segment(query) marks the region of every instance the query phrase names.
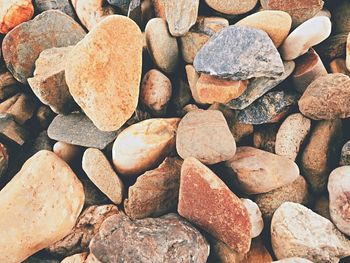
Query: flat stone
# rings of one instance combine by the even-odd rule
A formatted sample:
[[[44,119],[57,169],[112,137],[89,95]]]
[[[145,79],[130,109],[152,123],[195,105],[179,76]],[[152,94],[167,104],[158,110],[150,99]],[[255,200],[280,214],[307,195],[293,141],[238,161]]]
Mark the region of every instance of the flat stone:
[[[247,210],[240,199],[208,168],[196,159],[192,157],[185,159],[181,171],[178,211],[180,215],[202,228],[216,238],[224,242],[230,247],[240,253],[245,253],[249,251],[251,240],[251,234],[252,228]]]
[[[84,153],[82,160],[82,167],[84,171],[91,181],[115,204],[119,204],[122,202],[125,189],[122,181],[114,171],[111,165],[108,160],[105,156],[100,150],[93,148],[88,148]]]
[[[210,7],[216,11],[224,14],[233,15],[237,15],[246,13],[250,11],[256,6],[257,2],[257,0],[240,1],[234,0],[221,1],[219,0],[205,0],[206,4]]]
[[[273,251],[278,259],[293,257],[300,257],[311,260],[313,262],[338,262],[339,259],[350,255],[350,242],[329,220],[322,217],[302,205],[285,201],[276,211],[272,219],[271,228],[271,235]]]
[[[350,117],[350,77],[340,73],[336,73],[332,74],[329,74],[318,78],[310,84],[298,102],[300,111],[307,117],[316,120],[322,120],[342,118],[346,118]]]
[[[14,229],[17,231],[3,231],[0,240],[0,261],[10,263],[21,262],[28,257],[42,249],[51,245],[67,235],[74,225],[83,207],[84,201],[84,195],[83,188],[81,184],[74,173],[67,164],[50,151],[42,150],[26,161],[22,168],[6,186],[0,191],[0,209],[2,216],[0,219],[0,229]]]
[[[33,116],[34,112],[36,109],[36,104],[34,99],[31,95],[24,93],[19,93],[0,103],[0,114],[11,114],[14,118],[17,123],[22,125],[23,124]]]
[[[194,66],[197,72],[199,72],[234,80],[246,80],[255,77],[263,77],[263,76],[275,78],[283,74],[284,70],[282,61],[278,52],[268,35],[264,31],[243,26],[229,26],[216,33],[202,48],[197,54],[194,61]]]
[[[350,141],[346,142],[342,148],[341,152],[340,163],[341,166],[350,165]]]
[[[0,181],[5,174],[7,170],[9,161],[9,156],[8,151],[6,147],[6,146],[1,143],[0,144]]]
[[[348,33],[341,33],[339,34],[330,36],[330,37],[317,46],[316,45],[315,49],[324,61],[328,61],[332,60],[336,58],[345,57],[346,53],[346,44],[348,36]]]
[[[110,217],[103,223],[98,234],[92,240],[90,244],[90,251],[94,258],[100,262],[119,262],[123,261],[132,262],[136,259],[140,262],[149,263],[161,263],[166,262],[173,263],[178,262],[201,263],[205,263],[209,253],[209,245],[203,236],[189,223],[176,214],[168,214],[159,218],[150,218],[132,221],[126,216],[122,214],[118,214]]]
[[[48,105],[56,114],[69,114],[77,106],[70,93],[65,78],[65,70],[66,62],[73,48],[72,46],[69,47],[53,48],[42,51],[35,63],[34,77],[27,80],[33,91],[43,104]]]
[[[273,124],[269,124],[256,126],[254,127],[253,142],[253,146],[256,148],[273,153],[275,153],[276,136],[279,129],[280,125],[279,123],[275,123]]]
[[[5,141],[17,144],[17,145],[21,146],[28,140],[29,136],[29,131],[27,130],[23,127],[18,124],[14,119],[12,115],[8,114],[0,114],[0,138]]]
[[[58,10],[68,15],[74,19],[77,19],[74,9],[69,0],[55,0],[51,1],[43,0],[34,0],[33,3],[36,11],[40,13],[41,13],[48,10]]]
[[[128,198],[125,200],[124,205],[125,213],[132,219],[141,219],[149,217],[157,217],[176,210],[178,201],[179,186],[180,178],[180,173],[182,162],[180,159],[167,157],[158,168],[146,172],[137,178],[136,183],[129,188],[128,193]]]
[[[184,159],[188,157],[193,157],[206,164],[213,164],[228,160],[234,156],[236,148],[234,138],[230,131],[227,123],[222,113],[216,110],[194,110],[186,114],[184,118],[180,121],[176,136],[176,148],[179,155]]]
[[[276,78],[264,77],[260,77],[249,80],[247,88],[239,97],[228,102],[226,105],[233,109],[242,110],[246,108],[269,91],[274,88],[282,82],[291,75],[295,67],[295,63],[292,61],[283,62],[284,66],[284,73],[280,76]]]
[[[350,32],[350,3],[347,1],[342,1],[333,6],[332,15],[334,18],[332,22],[333,22],[333,28],[335,33],[345,33]]]
[[[99,130],[91,121],[88,117],[81,113],[72,113],[68,115],[57,115],[54,119],[50,125],[48,129],[48,134],[51,139],[58,141],[62,141],[70,144],[77,145],[85,147],[97,148],[102,150],[107,146],[114,141],[118,134],[118,132],[104,132]]]
[[[264,224],[261,211],[256,203],[249,199],[243,198],[241,198],[241,200],[246,209],[247,209],[249,218],[252,226],[251,234],[251,238],[253,238],[258,237],[261,233],[264,227]]]
[[[296,163],[284,157],[280,156],[258,149],[251,147],[238,147],[235,156],[231,159],[225,162],[225,165],[229,174],[235,179],[240,190],[248,194],[257,194],[266,193],[285,185],[288,185],[298,178],[299,174],[299,169]]]
[[[6,35],[3,41],[2,46],[3,55],[6,65],[9,70],[17,80],[23,83],[27,84],[27,79],[33,75],[36,60],[42,51],[54,47],[62,47],[74,45],[78,42],[85,36],[85,32],[82,27],[69,16],[57,10],[50,10],[44,12],[33,19],[20,25]]]
[[[341,73],[346,75],[350,77],[350,71],[347,69],[346,64],[346,60],[342,58],[337,58],[333,60],[329,63],[329,65],[331,73]]]

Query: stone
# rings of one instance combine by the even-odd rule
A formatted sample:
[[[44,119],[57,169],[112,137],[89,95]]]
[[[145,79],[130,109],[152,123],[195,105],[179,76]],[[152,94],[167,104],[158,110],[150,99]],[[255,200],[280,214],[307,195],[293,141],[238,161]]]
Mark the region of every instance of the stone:
[[[292,61],[283,62],[284,66],[284,73],[280,76],[276,78],[262,77],[255,78],[251,80],[249,80],[248,85],[246,89],[239,97],[229,101],[226,105],[233,109],[242,110],[246,108],[269,91],[274,88],[282,82],[291,75],[295,67],[295,63]]]
[[[280,49],[281,55],[284,60],[293,60],[298,57],[304,54],[312,47],[320,43],[329,37],[331,33],[332,24],[329,18],[324,16],[317,16],[306,21],[299,26],[290,33],[283,43]]]
[[[342,58],[337,58],[333,60],[332,60],[329,65],[331,73],[341,73],[346,75],[350,77],[350,71],[347,69],[346,64],[346,60]]]
[[[84,207],[87,207],[95,205],[101,205],[110,204],[110,201],[107,196],[106,196],[88,179],[82,179],[81,181],[83,185],[84,189],[85,196],[85,200]]]
[[[113,203],[118,204],[122,202],[125,189],[122,181],[114,171],[110,163],[103,153],[99,150],[94,148],[88,148],[84,153],[82,160],[82,167],[87,176]]]
[[[254,127],[253,142],[253,146],[256,148],[273,153],[275,153],[276,136],[280,126],[278,123],[274,123],[276,124],[269,124],[256,126]]]
[[[332,13],[332,14],[335,19],[333,19],[333,28],[335,33],[344,33],[350,32],[350,18],[349,20],[350,14],[350,3],[347,1],[342,1],[333,6]]]
[[[341,148],[342,136],[342,124],[340,120],[330,120],[328,121],[321,121],[317,123],[313,130],[301,156],[300,166],[303,174],[310,184],[311,187],[314,192],[321,192],[326,189],[328,177],[331,171],[335,168],[338,163],[339,153]]]
[[[175,138],[178,125],[180,119],[176,118],[171,118],[167,119],[163,118],[156,118],[147,120],[131,125],[120,133],[113,144],[112,155],[114,166],[119,173],[125,176],[139,175],[146,171],[158,166],[169,154],[175,150]]]
[[[141,0],[131,0],[128,11],[127,16],[129,18],[133,20],[136,24],[141,25],[142,15],[142,6]]]
[[[246,13],[250,11],[256,6],[257,2],[257,0],[251,0],[240,2],[241,1],[230,0],[226,1],[214,0],[205,0],[206,4],[217,12],[230,15],[237,15]]]
[[[296,163],[284,157],[280,156],[258,149],[251,147],[238,147],[235,156],[229,160],[225,162],[225,164],[227,171],[235,180],[240,190],[248,194],[257,194],[266,193],[278,188],[290,184],[299,177],[299,169]]]
[[[154,18],[149,21],[146,26],[145,31],[146,37],[147,49],[154,63],[158,68],[164,72],[169,74],[175,72],[176,69],[179,62],[179,51],[178,44],[175,37],[170,35],[166,21],[160,18]]]
[[[341,33],[339,34],[333,35],[331,36],[327,39],[317,46],[316,45],[315,49],[321,56],[324,61],[328,61],[332,60],[336,58],[345,57],[346,53],[346,44],[348,36],[348,33]]]
[[[264,227],[264,223],[263,221],[262,214],[257,204],[253,202],[253,201],[249,199],[241,198],[241,200],[243,204],[246,208],[247,209],[252,228],[251,234],[251,238],[253,238],[258,237],[261,233]]]
[[[234,156],[236,149],[234,138],[230,131],[227,123],[222,113],[216,110],[195,110],[186,114],[182,119],[179,124],[176,136],[176,148],[179,155],[184,159],[190,157],[194,157],[205,164],[213,164],[228,160]]]
[[[166,113],[167,107],[172,94],[172,85],[170,79],[165,75],[161,72],[155,69],[151,69],[153,70],[148,71],[143,78],[141,85],[140,98],[141,103],[156,116],[163,115]]]
[[[188,82],[185,77],[186,77],[183,71],[180,71],[180,74],[178,78],[177,77],[174,84],[173,84],[175,88],[173,90],[172,99],[173,109],[171,109],[177,113],[182,111],[183,107],[184,107],[191,102],[192,97],[191,95],[191,91]]]
[[[16,143],[14,144],[21,146],[28,140],[29,136],[29,131],[23,127],[18,124],[14,119],[12,115],[8,114],[0,114],[0,138],[6,142]]]
[[[307,259],[302,258],[298,257],[290,257],[292,258],[287,258],[276,261],[272,261],[275,263],[313,263],[313,262]]]
[[[158,168],[146,172],[137,178],[136,183],[129,188],[128,193],[128,198],[125,200],[124,205],[125,213],[132,219],[141,219],[149,217],[157,217],[176,210],[178,201],[178,197],[180,180],[180,173],[182,162],[180,159],[176,158],[167,157]]]
[[[208,168],[195,158],[191,157],[185,159],[181,169],[180,187],[179,196],[178,213],[183,217],[206,231],[216,238],[226,243],[231,248],[240,253],[245,253],[249,251],[251,240],[251,236],[252,228],[247,210],[239,198]]]
[[[271,235],[273,251],[278,259],[293,257],[300,257],[311,260],[313,262],[338,262],[340,258],[347,257],[350,253],[350,242],[329,220],[322,217],[302,205],[290,202],[284,202],[276,211],[272,219],[271,228]]]
[[[255,195],[254,198],[255,203],[258,205],[261,212],[264,218],[270,221],[274,213],[279,206],[286,202],[290,202],[299,203],[305,205],[310,204],[311,198],[311,194],[308,188],[308,185],[306,181],[303,176],[298,176],[293,182],[284,186],[278,188],[269,192]]]
[[[327,220],[331,220],[331,218],[329,208],[329,202],[328,193],[326,197],[325,195],[319,197],[316,199],[313,207],[313,211],[325,218],[329,219]]]
[[[88,255],[89,254],[85,252],[85,253],[76,254],[65,258],[60,262],[62,263],[83,263],[87,262],[85,261]]]
[[[165,20],[166,19],[165,12],[165,5],[166,1],[164,0],[152,0],[152,4],[153,4],[156,17],[161,18]]]
[[[159,263],[166,262],[173,263],[178,262],[201,263],[205,263],[209,253],[209,245],[203,236],[189,223],[176,214],[168,214],[159,218],[150,218],[132,221],[127,216],[120,214],[109,217],[102,225],[99,232],[92,240],[90,244],[90,252],[98,262],[119,262],[123,261],[132,262],[136,259],[140,262],[151,263]]]
[[[1,143],[0,144],[0,181],[5,174],[7,170],[9,161],[9,156],[8,151],[5,145]]]
[[[196,71],[193,65],[189,64],[185,66],[186,75],[187,77],[188,85],[190,89],[192,97],[195,101],[197,103],[201,103],[197,93],[196,85],[200,76]]]
[[[43,130],[47,130],[48,127],[52,121],[55,116],[54,112],[49,107],[45,105],[40,105],[35,114],[34,118],[39,127]]]
[[[22,87],[20,85],[17,81],[12,75],[9,71],[6,70],[0,73],[0,101],[6,100],[7,99],[12,96],[21,91]]]
[[[34,8],[31,0],[10,0],[1,2],[0,13],[0,33],[5,34],[18,25],[29,20],[33,17],[34,12]]]
[[[258,12],[248,16],[238,21],[235,25],[247,26],[265,31],[269,36],[273,42],[277,49],[287,37],[289,32],[291,28],[292,22],[291,16],[287,12],[276,10],[264,10],[259,12]]]
[[[104,132],[99,130],[92,122],[88,117],[81,113],[72,113],[68,115],[57,115],[53,120],[48,128],[48,134],[51,139],[75,145],[91,148],[97,148],[101,150],[106,148],[110,144],[114,141],[118,134],[118,132]]]
[[[2,45],[3,56],[7,67],[9,70],[17,80],[25,84],[27,83],[27,79],[33,75],[36,60],[42,51],[54,47],[62,47],[74,45],[80,41],[85,36],[85,32],[81,26],[69,16],[57,10],[49,10],[40,14],[33,19],[20,25],[7,34],[4,39]]]
[[[55,0],[51,1],[43,0],[34,0],[33,3],[36,11],[40,13],[41,13],[48,10],[58,10],[68,15],[74,19],[76,19],[76,15],[74,9],[69,0]]]
[[[252,124],[256,125],[270,123],[275,123],[280,121],[284,117],[288,114],[292,107],[296,105],[299,97],[297,94],[289,92],[279,91],[273,91],[268,93],[261,97],[245,109],[238,112],[237,118],[239,122],[247,124]]]
[[[340,161],[340,166],[346,166],[350,165],[350,141],[349,141],[347,142],[346,142],[342,148],[341,152]]]
[[[349,71],[350,69],[350,34],[349,34],[347,39],[346,50],[346,66]]]
[[[116,7],[121,11],[122,11],[123,14],[127,14],[128,12],[131,1],[132,0],[107,0],[107,2],[111,5],[115,6]]]
[[[201,49],[197,54],[194,61],[194,66],[197,72],[203,73],[233,80],[246,80],[255,77],[268,77],[275,78],[283,74],[284,70],[282,61],[278,52],[270,38],[264,31],[244,26],[236,26],[234,25],[224,28],[213,36]]]
[[[30,119],[31,119],[36,109],[36,104],[34,99],[31,95],[24,93],[19,93],[0,103],[0,114],[11,114],[14,118],[17,123],[21,125],[23,124]]]
[[[63,142],[58,141],[58,142],[55,143],[53,147],[53,152],[55,152],[57,156],[58,156],[63,160],[68,163],[71,164],[79,158],[81,158],[81,154],[82,150],[81,147]]]
[[[137,123],[142,121],[145,120],[150,119],[151,117],[150,113],[149,113],[138,108],[137,107],[134,113],[130,119],[126,122],[126,126],[130,126]]]
[[[328,181],[329,203],[329,208],[330,214],[332,221],[341,232],[350,237],[350,197],[350,186],[349,182],[350,174],[350,166],[344,166],[336,169],[332,171],[329,177]]]
[[[47,252],[56,257],[61,257],[74,255],[74,254],[83,252],[87,252],[90,243],[92,239],[98,232],[102,224],[105,220],[111,216],[119,213],[118,208],[113,205],[106,205],[98,206],[94,205],[86,208],[81,214],[77,220],[76,224],[66,236],[45,249]]]
[[[305,117],[299,113],[294,114],[290,115],[284,120],[279,129],[276,136],[275,150],[275,154],[286,157],[291,160],[295,161],[301,147],[306,138],[310,131],[311,127],[311,120]]]
[[[307,117],[316,120],[325,120],[350,117],[350,77],[340,73],[333,73],[318,78],[309,85],[298,102],[301,113]]]
[[[10,263],[21,262],[28,257],[40,250],[56,242],[68,234],[74,225],[83,207],[84,201],[84,195],[83,188],[81,184],[74,173],[67,164],[50,151],[43,150],[37,153],[32,157],[26,161],[22,168],[4,188],[0,191],[0,209],[2,216],[0,220],[0,224],[2,231],[0,241],[0,261]],[[7,229],[12,229],[16,231],[7,231]]]
[[[69,47],[53,48],[42,51],[35,63],[34,77],[27,80],[33,91],[43,104],[48,105],[56,114],[69,114],[77,106],[70,93],[65,78],[65,68],[70,52],[74,48],[71,46]]]

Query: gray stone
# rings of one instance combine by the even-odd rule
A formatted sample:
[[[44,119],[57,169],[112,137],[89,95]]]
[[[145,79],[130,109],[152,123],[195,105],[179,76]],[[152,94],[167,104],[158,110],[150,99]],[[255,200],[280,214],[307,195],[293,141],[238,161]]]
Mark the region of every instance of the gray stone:
[[[345,143],[343,147],[342,147],[340,160],[340,164],[341,166],[350,165],[350,141],[346,142],[348,143]]]
[[[36,12],[40,13],[49,10],[58,10],[66,14],[75,19],[76,19],[76,15],[74,9],[69,0],[34,0],[34,7],[36,11]]]
[[[280,76],[284,73],[284,67],[280,56],[272,41],[264,31],[244,26],[229,26],[216,33],[203,47],[197,54],[194,61],[194,66],[197,72],[204,73],[234,80],[244,80],[256,77],[269,77],[276,78]]]

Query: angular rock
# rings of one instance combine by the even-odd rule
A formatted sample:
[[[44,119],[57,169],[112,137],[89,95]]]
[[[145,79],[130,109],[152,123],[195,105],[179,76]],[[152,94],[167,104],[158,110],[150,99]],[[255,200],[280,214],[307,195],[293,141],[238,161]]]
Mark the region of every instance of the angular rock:
[[[276,136],[280,126],[278,123],[274,123],[276,124],[269,124],[257,126],[254,127],[253,141],[253,145],[254,147],[271,153],[275,153],[275,150]]]
[[[51,1],[43,0],[34,0],[34,6],[36,11],[40,13],[41,13],[48,10],[58,10],[68,15],[74,19],[76,19],[76,15],[74,9],[69,0],[55,0]]]
[[[264,227],[264,223],[263,221],[262,214],[257,204],[252,201],[253,200],[241,198],[241,200],[243,204],[246,208],[248,212],[249,218],[252,226],[251,235],[252,238],[259,236],[262,231]]]
[[[71,164],[79,158],[81,158],[81,156],[82,148],[78,146],[59,141],[55,143],[53,147],[53,152],[55,152],[61,159],[70,164]]]
[[[62,141],[71,144],[86,147],[96,148],[101,150],[105,148],[114,141],[118,134],[118,132],[104,132],[99,130],[91,121],[88,117],[81,113],[72,113],[68,115],[60,115],[56,116],[50,125],[48,129],[48,134],[51,139],[58,141]]]
[[[291,183],[299,177],[299,168],[294,162],[284,157],[280,156],[264,151],[251,147],[238,147],[236,154],[233,158],[225,162],[228,173],[232,175],[240,189],[247,194],[259,194],[269,192],[280,187]]]
[[[336,58],[345,57],[346,53],[346,44],[348,36],[348,33],[341,33],[339,34],[330,36],[330,37],[319,45],[315,47],[316,51],[320,54],[323,60],[327,61],[332,60]]]
[[[300,257],[311,260],[313,262],[338,262],[339,259],[350,255],[350,241],[340,232],[335,227],[329,220],[322,217],[300,204],[286,202],[279,207],[274,214],[271,225],[271,236],[273,249],[277,259],[281,259],[291,257]]]
[[[0,209],[2,216],[0,219],[0,224],[2,231],[0,239],[0,261],[10,263],[21,262],[29,256],[61,239],[68,234],[75,223],[83,207],[84,201],[84,195],[83,188],[81,184],[74,173],[67,164],[51,152],[42,150],[26,161],[19,173],[0,191]],[[15,231],[6,231],[10,229]]]
[[[28,140],[29,136],[29,132],[15,121],[12,115],[8,114],[0,114],[0,138],[8,142],[14,143],[20,146],[21,146]]]
[[[349,141],[347,142],[346,142],[342,148],[341,152],[340,161],[340,166],[343,166],[350,165],[350,141]]]
[[[257,0],[249,0],[245,1],[229,0],[225,1],[215,0],[205,0],[206,4],[216,11],[224,14],[235,15],[242,14],[246,13],[250,11],[256,6],[257,2]]]
[[[48,10],[37,16],[32,20],[21,24],[5,36],[2,45],[3,56],[7,67],[9,70],[17,80],[23,83],[27,83],[27,79],[33,75],[36,60],[42,51],[54,47],[63,47],[76,44],[78,42],[85,36],[85,32],[82,27],[69,16],[59,11],[53,10]]]
[[[94,258],[100,262],[119,262],[123,261],[132,262],[136,259],[140,262],[151,263],[161,263],[166,262],[173,263],[178,262],[201,263],[205,263],[209,253],[209,245],[203,236],[189,223],[175,214],[168,214],[159,218],[150,218],[132,221],[126,216],[122,214],[118,214],[110,217],[103,223],[98,234],[95,236],[90,244],[90,251]]]
[[[36,109],[36,104],[34,99],[31,95],[24,93],[19,93],[1,103],[0,104],[0,114],[11,114],[14,118],[17,123],[22,125],[23,124],[33,116],[34,112]]]
[[[192,157],[185,159],[181,169],[180,189],[179,196],[178,213],[193,223],[202,228],[216,238],[224,242],[230,247],[240,253],[245,253],[249,251],[251,240],[251,234],[252,228],[247,210],[240,199],[208,168],[196,159]]]
[[[128,199],[125,200],[124,205],[125,213],[132,219],[141,219],[149,217],[157,217],[173,211],[177,208],[180,179],[180,173],[182,162],[180,159],[167,157],[161,165],[157,168],[146,172],[137,178],[136,183],[129,188],[128,193]]]
[[[282,61],[279,54],[270,38],[264,31],[244,26],[229,26],[216,33],[202,48],[197,54],[194,61],[194,66],[197,72],[204,73],[233,80],[246,80],[255,77],[268,77],[275,78],[283,74],[284,70]]]

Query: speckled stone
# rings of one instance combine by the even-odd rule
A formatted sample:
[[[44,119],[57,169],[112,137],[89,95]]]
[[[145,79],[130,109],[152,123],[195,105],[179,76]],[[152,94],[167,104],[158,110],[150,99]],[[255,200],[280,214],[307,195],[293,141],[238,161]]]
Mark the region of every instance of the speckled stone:
[[[350,165],[350,141],[346,142],[348,143],[345,143],[343,147],[342,146],[340,161],[340,165],[342,166],[346,165]]]
[[[202,48],[197,54],[194,61],[194,66],[197,72],[204,73],[234,80],[244,80],[256,77],[263,77],[263,76],[275,78],[283,74],[284,72],[283,64],[280,56],[272,41],[264,31],[243,26],[229,26],[216,33]]]
[[[252,10],[256,5],[258,1],[256,0],[244,0],[246,1],[229,0],[223,1],[219,0],[205,0],[206,4],[217,12],[230,15],[237,15],[246,13]]]

